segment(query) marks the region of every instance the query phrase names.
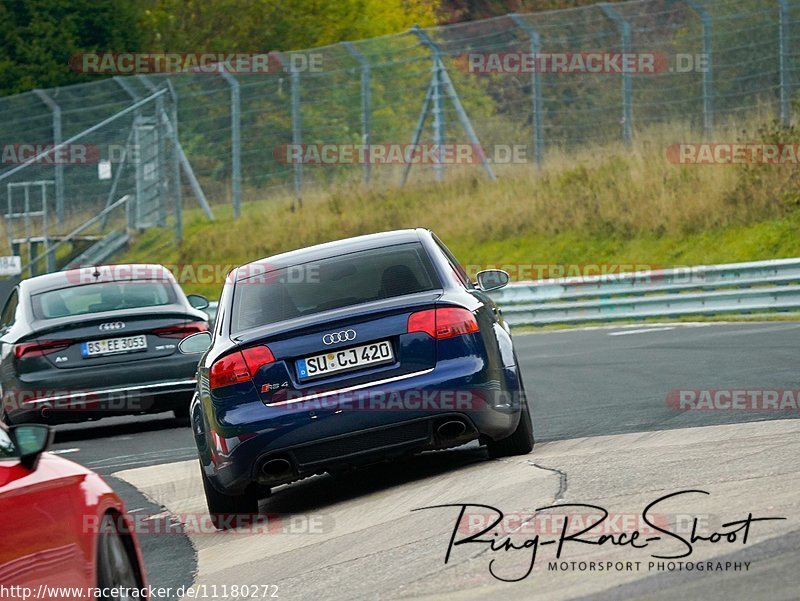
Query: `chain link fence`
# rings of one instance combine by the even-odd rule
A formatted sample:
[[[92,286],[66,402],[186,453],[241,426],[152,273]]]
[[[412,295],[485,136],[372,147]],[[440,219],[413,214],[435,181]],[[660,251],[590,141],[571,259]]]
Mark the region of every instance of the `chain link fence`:
[[[8,243],[36,234],[57,241],[127,195],[117,226],[141,229],[155,225],[181,226],[180,207],[199,202],[210,217],[214,204],[231,203],[237,216],[241,203],[289,194],[301,199],[307,190],[340,183],[366,182],[374,186],[394,186],[411,179],[443,179],[452,165],[492,178],[509,164],[535,169],[553,153],[612,143],[631,144],[661,126],[707,138],[754,115],[772,115],[789,125],[800,65],[800,3],[795,0],[637,0],[558,11],[506,16],[295,52],[267,54],[267,69],[219,69],[177,73],[142,73],[0,98],[0,142],[4,151],[0,174],[0,205],[5,212]],[[23,145],[69,142],[60,161],[20,158]],[[25,224],[19,213],[36,213],[46,206],[48,231],[41,233],[41,216],[29,217],[27,235],[14,229]],[[107,234],[111,217],[97,221]]]

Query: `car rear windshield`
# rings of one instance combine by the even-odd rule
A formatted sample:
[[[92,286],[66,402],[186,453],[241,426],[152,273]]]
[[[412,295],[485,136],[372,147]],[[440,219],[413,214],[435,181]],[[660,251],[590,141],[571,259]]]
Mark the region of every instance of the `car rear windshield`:
[[[438,289],[440,284],[429,258],[420,243],[409,243],[337,256],[253,276],[237,283],[234,296],[232,333],[293,318],[408,294]]]
[[[83,285],[43,292],[32,296],[33,314],[40,319],[49,319],[126,309],[152,307],[170,304],[176,301],[175,292],[170,284],[164,282],[142,281],[126,281],[122,282],[106,282]]]

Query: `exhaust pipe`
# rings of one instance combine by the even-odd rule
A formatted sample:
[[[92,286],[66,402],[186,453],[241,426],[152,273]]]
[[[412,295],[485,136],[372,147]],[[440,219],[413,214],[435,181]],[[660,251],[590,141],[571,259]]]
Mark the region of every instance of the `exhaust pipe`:
[[[293,471],[291,463],[286,458],[273,458],[263,463],[260,470],[261,474],[265,479],[270,481],[284,479],[293,475]]]
[[[437,427],[437,432],[438,436],[445,440],[456,439],[463,435],[467,430],[466,426],[463,422],[455,420],[450,420],[442,423]]]

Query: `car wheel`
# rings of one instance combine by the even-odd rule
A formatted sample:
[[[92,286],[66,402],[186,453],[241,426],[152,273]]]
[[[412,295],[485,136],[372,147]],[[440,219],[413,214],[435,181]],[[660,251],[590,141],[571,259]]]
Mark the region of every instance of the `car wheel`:
[[[490,458],[497,458],[518,455],[522,455],[532,452],[534,445],[534,440],[532,420],[525,392],[520,379],[521,407],[520,418],[519,422],[514,432],[508,437],[498,441],[489,441],[487,447]]]
[[[8,426],[14,425],[11,419],[6,412],[5,401],[4,399],[0,399],[0,422]]]
[[[129,598],[124,589],[131,589],[140,587],[136,569],[117,527],[116,521],[113,516],[106,514],[101,523],[100,534],[98,543],[97,570],[98,589],[108,594],[100,598],[116,600],[125,600]],[[110,596],[115,592],[117,596]]]
[[[190,408],[188,404],[182,407],[173,409],[173,414],[176,419],[188,419],[190,416]]]
[[[201,476],[208,509],[213,525],[220,530],[234,527],[243,520],[235,516],[255,516],[258,512],[258,497],[252,494],[234,495],[228,495],[218,492],[209,481],[201,464]]]

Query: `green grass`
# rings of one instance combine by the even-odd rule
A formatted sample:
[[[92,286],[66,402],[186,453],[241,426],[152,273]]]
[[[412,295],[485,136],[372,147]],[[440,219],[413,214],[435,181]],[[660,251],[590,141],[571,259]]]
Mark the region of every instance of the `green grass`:
[[[587,149],[583,155],[552,155],[541,174],[524,165],[500,172],[498,182],[490,182],[476,172],[449,173],[446,183],[419,183],[402,188],[369,188],[359,185],[342,185],[308,194],[301,209],[293,210],[290,196],[243,204],[241,219],[234,221],[229,206],[214,206],[216,220],[210,223],[199,209],[186,210],[183,244],[175,244],[171,230],[151,230],[140,235],[122,260],[197,266],[210,264],[219,270],[287,250],[355,235],[407,227],[429,227],[437,233],[472,272],[481,266],[510,265],[524,275],[548,265],[574,266],[603,264],[666,267],[755,260],[800,256],[800,174],[795,166],[691,166],[670,164],[662,151],[669,139],[634,147],[632,152],[619,148]],[[183,281],[186,290],[217,298],[222,282],[218,281]],[[791,130],[782,140],[790,143],[798,134]],[[759,132],[759,138],[767,139],[771,132]]]

